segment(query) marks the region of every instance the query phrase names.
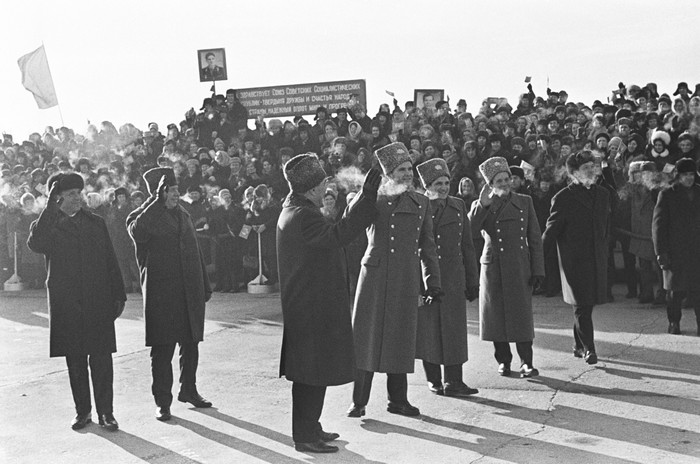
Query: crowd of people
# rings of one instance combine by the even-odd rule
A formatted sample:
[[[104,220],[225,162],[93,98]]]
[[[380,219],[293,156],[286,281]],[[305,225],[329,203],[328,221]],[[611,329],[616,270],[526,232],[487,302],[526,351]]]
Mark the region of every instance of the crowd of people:
[[[199,112],[191,108],[179,124],[168,124],[164,135],[154,121],[143,131],[128,123],[118,129],[107,120],[81,134],[66,127],[44,129],[21,142],[4,133],[0,156],[1,180],[0,239],[3,280],[12,274],[16,231],[18,265],[22,279],[32,287],[42,287],[45,274],[42,258],[25,248],[29,226],[46,202],[46,179],[56,172],[77,172],[85,180],[85,205],[105,218],[115,247],[127,292],[140,290],[133,246],[126,231],[125,218],[147,198],[143,173],[153,167],[173,167],[184,205],[193,219],[209,271],[213,274],[216,291],[235,292],[258,273],[257,233],[261,235],[263,272],[273,285],[277,280],[275,225],[289,189],[282,173],[285,162],[299,153],[317,153],[325,172],[336,179],[327,186],[321,211],[329,221],[340,219],[349,194],[358,190],[364,172],[378,163],[374,151],[397,140],[407,145],[414,167],[432,158],[444,158],[450,171],[450,192],[470,205],[485,182],[477,167],[487,159],[501,155],[512,166],[514,191],[532,196],[540,228],[544,230],[553,195],[567,183],[565,160],[570,153],[585,149],[594,152],[602,183],[615,194],[613,247],[619,242],[625,262],[621,277],[628,287],[628,295],[646,303],[665,299],[651,242],[650,206],[658,191],[672,183],[675,162],[684,157],[700,162],[700,88],[691,89],[682,81],[671,95],[659,92],[655,84],[620,86],[613,96],[587,104],[570,102],[566,91],[548,91],[538,97],[529,83],[513,109],[506,98],[487,98],[473,115],[461,99],[453,110],[449,101],[430,101],[381,104],[374,118],[352,95],[346,106],[333,113],[319,106],[312,120],[300,116],[284,121],[277,119],[251,121],[232,89],[204,100]],[[553,296],[560,290],[556,260],[547,260],[547,278],[535,291]],[[478,250],[484,245],[479,236],[473,237]],[[616,275],[611,271],[607,296]],[[640,161],[652,162],[642,172]],[[610,253],[610,269],[616,263]]]

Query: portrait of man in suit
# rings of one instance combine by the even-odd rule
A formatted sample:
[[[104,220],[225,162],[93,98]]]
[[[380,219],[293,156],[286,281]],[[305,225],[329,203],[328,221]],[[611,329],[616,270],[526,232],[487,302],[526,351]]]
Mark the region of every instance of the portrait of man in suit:
[[[225,51],[222,47],[221,49],[215,49],[199,50],[198,53],[200,80],[200,82],[218,81],[227,80],[227,73],[225,55]]]

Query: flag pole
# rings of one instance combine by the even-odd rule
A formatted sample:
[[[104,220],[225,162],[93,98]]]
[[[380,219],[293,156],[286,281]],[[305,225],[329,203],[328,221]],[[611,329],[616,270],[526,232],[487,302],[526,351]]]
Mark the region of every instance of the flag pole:
[[[59,111],[59,115],[61,120],[61,125],[65,127],[64,119],[62,113],[60,102],[57,95],[57,91],[56,93],[56,97],[57,105]],[[51,78],[51,82],[54,83],[53,79],[48,62],[48,54],[45,53],[47,66],[48,71]],[[45,46],[43,40],[42,41],[42,46],[43,47],[45,52]],[[55,88],[55,84],[53,84],[54,86],[54,90]]]

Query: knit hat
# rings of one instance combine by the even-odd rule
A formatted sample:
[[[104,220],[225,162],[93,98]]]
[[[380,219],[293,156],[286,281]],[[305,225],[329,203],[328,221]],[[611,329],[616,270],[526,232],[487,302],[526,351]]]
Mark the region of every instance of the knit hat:
[[[587,150],[585,150],[569,155],[566,162],[567,173],[572,174],[576,171],[583,165],[590,162],[594,162],[594,158],[591,152]]]
[[[156,193],[160,180],[164,175],[166,178],[166,184],[168,187],[177,185],[177,180],[173,169],[168,167],[157,167],[144,172],[143,177],[146,182],[148,188],[148,192],[152,195]]]
[[[696,139],[687,131],[684,132],[678,136],[677,143],[679,143],[685,140],[690,141],[694,146]]]
[[[406,162],[411,162],[411,159],[409,155],[408,150],[404,144],[400,142],[394,142],[376,150],[375,154],[382,168],[385,175],[389,176],[397,167]]]
[[[507,172],[510,176],[511,172],[506,159],[502,157],[492,157],[483,162],[479,167],[480,172],[486,181],[490,184],[492,183],[494,177],[498,174],[502,172]]]
[[[58,183],[58,193],[60,193],[67,190],[76,189],[82,190],[84,187],[84,180],[79,174],[75,173],[63,173],[59,172],[50,177],[47,182],[47,190],[50,191],[54,183]]]
[[[416,167],[421,181],[424,188],[427,188],[437,179],[444,176],[449,178],[450,174],[447,164],[443,158],[434,158],[420,164]]]
[[[304,193],[319,185],[325,179],[326,174],[322,167],[316,154],[312,153],[298,155],[289,160],[284,166],[284,175],[292,191],[298,193]]]
[[[676,170],[677,174],[689,173],[690,172],[697,173],[697,166],[694,160],[690,158],[680,158],[676,163]]]
[[[525,174],[524,169],[518,166],[512,165],[513,166],[509,166],[512,176],[516,176],[520,178],[521,179],[525,179]]]

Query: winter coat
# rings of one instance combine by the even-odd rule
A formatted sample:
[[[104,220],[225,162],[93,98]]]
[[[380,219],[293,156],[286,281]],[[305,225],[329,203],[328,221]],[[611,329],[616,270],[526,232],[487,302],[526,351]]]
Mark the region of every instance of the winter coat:
[[[284,326],[280,365],[280,375],[291,381],[318,386],[339,385],[353,381],[355,368],[351,319],[351,303],[347,277],[346,263],[343,248],[364,231],[376,214],[375,201],[361,193],[348,208],[339,223],[331,224],[321,214],[318,208],[308,198],[292,192],[285,200],[276,228],[282,310]]]
[[[114,250],[104,220],[100,217],[82,209],[72,218],[64,213],[53,203],[48,206],[31,226],[27,244],[34,252],[44,254],[48,271],[47,284],[50,333],[50,357],[75,355],[116,353],[116,344],[114,324],[117,303],[126,300],[122,278]]]
[[[590,191],[580,184],[572,183],[557,193],[552,200],[551,211],[543,237],[544,250],[548,254],[558,252],[564,302],[572,305],[591,306],[607,302],[607,273],[610,208],[610,192],[604,187],[593,185]]]
[[[353,310],[353,330],[357,367],[364,371],[394,373],[411,373],[414,369],[416,345],[417,315],[417,305],[421,282],[421,274],[425,287],[440,287],[440,273],[434,238],[429,200],[424,196],[411,191],[395,196],[380,195],[377,201],[378,217],[367,230],[368,246],[363,258]]]
[[[660,193],[653,213],[652,234],[656,256],[667,254],[670,262],[670,270],[664,270],[664,289],[675,291],[697,291],[700,280],[700,185],[696,183],[692,186],[693,196],[692,202],[688,197],[686,188],[678,183]]]
[[[656,256],[654,250],[652,239],[652,224],[653,214],[657,192],[649,190],[640,186],[640,188],[635,189],[630,198],[631,204],[631,235],[629,247],[629,252],[641,259],[656,261]]]
[[[532,309],[532,288],[529,281],[532,276],[544,276],[544,262],[540,228],[531,197],[512,192],[506,199],[495,197],[490,207],[484,207],[480,201],[475,201],[469,213],[473,234],[481,234],[486,242],[480,260],[481,264],[479,306],[480,314],[480,334],[482,340],[501,342],[525,342],[534,340],[534,321]]]
[[[147,346],[193,341],[198,342],[203,340],[205,310],[205,303],[211,295],[211,289],[191,218],[187,211],[179,204],[172,210],[167,210],[165,206],[151,197],[142,206],[130,213],[127,219],[127,225],[129,233],[135,243],[137,263],[140,271],[143,296]]]
[[[478,286],[478,273],[470,223],[467,217],[466,206],[462,200],[454,197],[448,197],[442,213],[436,212],[437,200],[430,201],[433,214],[433,230],[438,256],[442,287],[445,293],[441,302],[418,307],[418,325],[416,347],[416,358],[436,364],[449,365],[457,365],[468,361],[466,300],[465,293],[466,288]]]

